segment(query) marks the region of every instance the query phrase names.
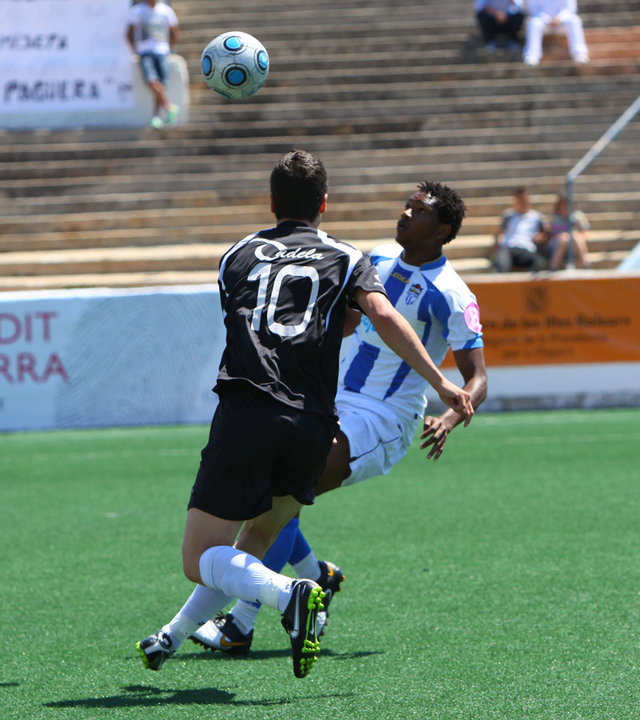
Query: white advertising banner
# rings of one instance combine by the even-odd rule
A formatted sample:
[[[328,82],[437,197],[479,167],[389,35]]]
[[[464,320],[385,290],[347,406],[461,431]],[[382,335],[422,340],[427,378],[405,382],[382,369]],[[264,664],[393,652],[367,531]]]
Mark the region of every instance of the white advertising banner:
[[[217,285],[126,290],[92,290],[0,293],[0,432],[28,430],[166,424],[209,423],[218,398],[212,391],[225,341],[225,332]],[[565,365],[489,367],[489,396],[482,409],[492,411],[613,406],[640,406],[640,395],[637,380],[640,375],[640,362],[608,362]],[[434,392],[430,396],[430,412],[440,412],[441,406]],[[456,383],[461,382],[458,370],[450,368],[446,374]]]
[[[131,52],[125,40],[126,24],[130,0],[0,0],[0,113],[10,113],[99,110],[130,107],[134,103]]]
[[[120,290],[53,291],[45,293],[4,293],[0,295],[0,431],[85,427],[210,422],[217,396],[212,392],[224,343],[224,329],[217,285],[192,287],[124,291]]]

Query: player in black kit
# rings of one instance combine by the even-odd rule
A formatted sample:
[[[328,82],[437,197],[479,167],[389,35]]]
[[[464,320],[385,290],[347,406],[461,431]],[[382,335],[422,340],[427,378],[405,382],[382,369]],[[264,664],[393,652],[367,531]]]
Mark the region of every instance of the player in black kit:
[[[347,304],[365,312],[385,342],[435,388],[444,402],[470,421],[473,411],[468,394],[446,379],[436,367],[407,321],[391,306],[374,265],[364,253],[334,239],[317,227],[327,204],[327,176],[323,164],[308,152],[297,150],[285,155],[271,173],[271,206],[277,221],[276,227],[250,235],[232,247],[221,259],[219,281],[227,338],[215,390],[220,397],[189,503],[183,546],[183,565],[186,577],[198,584],[186,603],[168,624],[136,645],[146,667],[155,671],[198,628],[235,597],[278,608],[290,637],[295,676],[305,678],[317,657],[316,615],[322,608],[323,589],[310,579],[295,580],[267,569],[260,560],[286,523],[306,504],[314,503],[314,486],[322,471],[338,425],[333,401],[337,386],[338,360]]]

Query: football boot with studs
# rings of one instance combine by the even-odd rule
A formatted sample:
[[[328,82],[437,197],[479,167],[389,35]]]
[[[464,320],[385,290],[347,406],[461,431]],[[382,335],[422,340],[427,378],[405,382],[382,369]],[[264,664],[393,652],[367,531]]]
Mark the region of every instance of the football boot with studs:
[[[291,598],[282,615],[282,625],[289,635],[291,644],[294,675],[299,678],[303,678],[308,675],[316,661],[320,648],[316,630],[317,614],[324,609],[323,603],[324,593],[320,585],[310,580],[302,579],[293,581]]]
[[[164,662],[173,654],[172,645],[172,641],[170,635],[161,630],[137,643],[136,647],[142,659],[145,668],[156,671],[160,669]]]
[[[318,636],[322,636],[328,624],[328,611],[329,605],[335,593],[340,591],[342,582],[346,581],[346,577],[338,566],[328,561],[319,561],[321,573],[320,577],[317,581],[322,588],[325,594],[323,601],[324,609],[318,613],[317,624],[317,632]]]
[[[212,620],[207,622],[195,631],[190,637],[193,642],[211,651],[219,650],[230,655],[245,655],[249,653],[253,636],[253,630],[247,634],[242,633],[235,622],[234,616],[230,613],[225,614],[221,613]]]

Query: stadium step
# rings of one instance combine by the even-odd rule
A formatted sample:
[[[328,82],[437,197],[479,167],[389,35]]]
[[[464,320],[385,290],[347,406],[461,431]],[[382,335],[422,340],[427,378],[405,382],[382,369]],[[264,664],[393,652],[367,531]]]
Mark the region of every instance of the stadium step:
[[[217,276],[217,270],[220,258],[230,245],[222,243],[190,243],[181,245],[171,245],[117,248],[113,247],[52,251],[45,253],[31,251],[7,252],[0,255],[0,289],[16,288],[19,278],[65,276],[72,286],[75,277],[102,277],[101,283],[111,283],[112,277],[139,274],[146,284],[149,273],[181,273],[200,282],[213,282]],[[488,260],[493,243],[492,234],[459,236],[444,250],[456,269],[463,273],[488,271]],[[589,237],[589,256],[593,267],[612,268],[619,262],[619,258],[640,242],[640,230],[624,232],[592,231]],[[379,244],[392,241],[393,231],[382,221],[379,228],[390,232],[371,235],[372,224],[366,227],[370,235],[350,240],[357,247],[367,253]],[[341,236],[349,235],[346,228]]]
[[[81,286],[85,284],[144,285],[213,281],[220,253],[245,233],[272,222],[264,192],[274,157],[298,145],[321,155],[330,172],[330,204],[323,228],[366,249],[394,238],[396,220],[408,192],[424,177],[438,179],[458,187],[470,208],[460,236],[449,248],[452,260],[463,273],[487,273],[492,232],[516,185],[528,185],[536,207],[549,214],[555,193],[564,189],[566,173],[636,97],[640,36],[636,0],[581,0],[580,7],[592,59],[590,66],[575,68],[567,57],[566,42],[551,46],[537,69],[525,68],[517,55],[484,55],[469,0],[449,0],[420,14],[409,0],[349,0],[320,6],[289,0],[271,4],[215,0],[182,0],[177,8],[182,32],[178,48],[189,66],[192,111],[189,125],[158,132],[148,129],[81,129],[62,131],[0,132],[0,261],[0,288]],[[637,242],[640,175],[637,141],[630,126],[575,185],[575,201],[592,221],[589,244],[594,267],[610,267]],[[272,70],[264,89],[248,101],[230,102],[204,88],[198,64],[202,47],[221,29],[241,26],[262,39],[271,54]]]
[[[0,277],[0,291],[25,291],[67,289],[99,287],[121,288],[144,287],[158,287],[182,285],[197,285],[213,283],[217,282],[217,272],[202,271],[184,272],[173,271],[157,272],[145,271],[147,272],[103,273],[78,273],[70,275],[18,275],[11,277]]]

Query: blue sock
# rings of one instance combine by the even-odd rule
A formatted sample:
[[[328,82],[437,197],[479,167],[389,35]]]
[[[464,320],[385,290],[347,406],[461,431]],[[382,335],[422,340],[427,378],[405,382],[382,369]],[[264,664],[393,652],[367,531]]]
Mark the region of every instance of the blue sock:
[[[289,561],[293,551],[294,543],[299,533],[299,520],[296,516],[285,526],[265,555],[263,559],[263,564],[268,568],[276,572],[280,572]]]
[[[295,564],[307,556],[312,552],[311,548],[299,528],[298,526],[294,540],[288,561],[293,565]]]

